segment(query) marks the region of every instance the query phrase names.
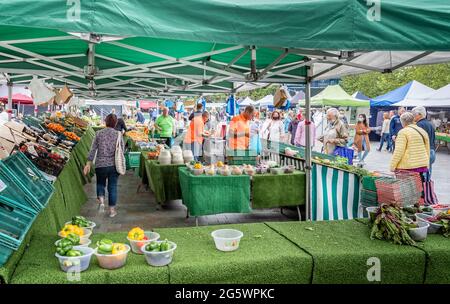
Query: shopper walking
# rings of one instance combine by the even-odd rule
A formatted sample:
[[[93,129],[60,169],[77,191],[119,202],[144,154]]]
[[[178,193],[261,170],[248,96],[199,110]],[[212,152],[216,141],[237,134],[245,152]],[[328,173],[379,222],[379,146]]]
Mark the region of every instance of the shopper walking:
[[[354,145],[357,147],[358,151],[359,166],[364,166],[364,160],[367,156],[370,150],[370,143],[368,134],[370,133],[370,129],[368,125],[367,118],[365,114],[360,114],[358,117],[358,121],[355,127]]]
[[[290,145],[295,145],[295,138],[298,125],[302,119],[302,114],[300,113],[298,114],[297,114],[289,124],[287,132],[288,136],[288,143],[292,144]]]
[[[120,132],[114,129],[117,123],[117,116],[114,114],[109,114],[105,119],[106,128],[97,132],[90,151],[88,155],[88,161],[84,168],[84,174],[88,175],[91,169],[93,163],[95,160],[95,166],[97,190],[97,199],[100,212],[104,210],[105,194],[106,185],[108,190],[109,217],[113,217],[117,215],[116,207],[117,201],[117,185],[119,174],[116,169],[115,164],[116,145],[119,139],[122,150],[124,149],[123,137],[121,136]]]
[[[381,151],[385,142],[386,142],[386,151],[388,151],[390,147],[389,138],[390,133],[389,132],[390,121],[389,114],[388,112],[384,112],[383,115],[383,120],[381,134],[380,144],[378,149],[377,150],[377,151]]]
[[[281,142],[284,136],[284,127],[283,122],[281,119],[280,111],[276,110],[272,113],[271,117],[266,126],[262,131],[263,134],[265,139],[272,142]]]

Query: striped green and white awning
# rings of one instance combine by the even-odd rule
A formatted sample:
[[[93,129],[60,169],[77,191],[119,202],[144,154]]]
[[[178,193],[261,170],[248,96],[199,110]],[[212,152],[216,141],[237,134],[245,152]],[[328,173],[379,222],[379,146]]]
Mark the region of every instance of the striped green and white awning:
[[[312,187],[311,218],[318,221],[325,220],[338,220],[358,218],[363,216],[359,201],[360,201],[360,177],[349,172],[330,167],[317,164],[313,164],[312,171]]]

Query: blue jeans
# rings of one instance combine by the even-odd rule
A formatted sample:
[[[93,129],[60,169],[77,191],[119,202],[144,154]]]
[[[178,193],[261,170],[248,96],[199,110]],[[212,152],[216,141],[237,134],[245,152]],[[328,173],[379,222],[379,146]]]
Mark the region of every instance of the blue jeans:
[[[363,148],[364,152],[358,152],[358,156],[360,161],[364,161],[364,160],[367,156],[369,152],[368,150],[367,152],[367,148],[365,138],[363,138],[362,143],[362,150]]]
[[[430,149],[430,157],[429,174],[429,178],[431,179],[432,170],[432,166],[435,161],[436,157],[436,151],[432,149]]]
[[[390,148],[390,138],[389,133],[383,133],[380,141],[380,145],[378,150],[382,150],[384,143],[385,142],[386,142],[387,148],[388,151]]]
[[[115,207],[117,200],[117,184],[119,175],[114,165],[109,167],[95,168],[96,175],[97,197],[105,197],[105,191],[106,183],[108,182],[107,186],[108,190],[108,203],[110,207]]]

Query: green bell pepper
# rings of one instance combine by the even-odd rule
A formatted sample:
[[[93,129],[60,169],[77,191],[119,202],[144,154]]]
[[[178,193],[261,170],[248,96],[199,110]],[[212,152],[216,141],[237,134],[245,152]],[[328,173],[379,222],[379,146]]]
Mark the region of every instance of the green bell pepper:
[[[160,246],[159,245],[157,242],[154,241],[150,243],[146,246],[146,250],[149,251],[159,251]]]
[[[66,256],[71,257],[75,257],[80,256],[83,254],[80,251],[76,250],[69,250],[66,254]]]
[[[70,233],[66,236],[66,240],[67,239],[74,245],[79,245],[80,243],[80,238],[77,234],[71,233]]]
[[[160,244],[160,251],[166,251],[170,250],[171,247],[170,244],[167,239],[165,240],[161,243]]]
[[[85,227],[89,226],[89,222],[85,217],[81,216],[74,216],[72,219],[72,224],[81,227]]]
[[[111,254],[111,253],[113,249],[113,241],[108,239],[103,239],[98,242],[97,243],[97,252],[101,254]]]

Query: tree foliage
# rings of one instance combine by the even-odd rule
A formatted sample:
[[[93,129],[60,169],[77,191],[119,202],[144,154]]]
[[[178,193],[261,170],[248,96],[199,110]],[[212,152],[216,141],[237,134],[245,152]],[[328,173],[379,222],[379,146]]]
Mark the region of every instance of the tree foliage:
[[[367,96],[372,98],[386,93],[392,90],[404,85],[410,81],[415,80],[434,89],[440,88],[450,83],[450,63],[446,63],[442,64],[438,64],[405,67],[391,73],[387,73],[371,72],[362,74],[342,77],[340,84],[347,93],[352,94],[357,91],[360,91]]]

